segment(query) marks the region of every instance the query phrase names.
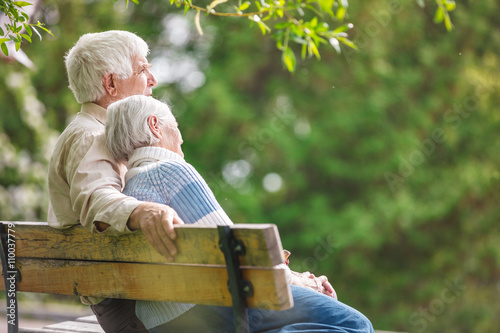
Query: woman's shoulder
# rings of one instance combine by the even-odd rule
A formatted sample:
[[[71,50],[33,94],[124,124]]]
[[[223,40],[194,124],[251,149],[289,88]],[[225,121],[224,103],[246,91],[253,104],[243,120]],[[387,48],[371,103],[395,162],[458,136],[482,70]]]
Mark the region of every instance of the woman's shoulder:
[[[201,177],[197,170],[190,164],[184,161],[179,161],[170,160],[166,161],[162,161],[158,163],[158,169],[164,173],[171,174],[177,177],[181,177],[186,178],[192,177],[196,178]]]

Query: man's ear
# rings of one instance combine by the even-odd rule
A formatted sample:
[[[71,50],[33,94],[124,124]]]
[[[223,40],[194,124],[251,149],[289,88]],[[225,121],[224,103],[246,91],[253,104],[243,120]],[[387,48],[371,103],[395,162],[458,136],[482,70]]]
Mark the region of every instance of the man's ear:
[[[114,97],[115,96],[117,95],[117,90],[115,86],[114,78],[113,74],[108,74],[104,76],[103,76],[102,80],[103,86],[105,89],[107,94]]]
[[[160,129],[159,122],[158,118],[154,115],[150,115],[147,120],[151,133],[159,139],[163,138],[162,137],[162,134]]]

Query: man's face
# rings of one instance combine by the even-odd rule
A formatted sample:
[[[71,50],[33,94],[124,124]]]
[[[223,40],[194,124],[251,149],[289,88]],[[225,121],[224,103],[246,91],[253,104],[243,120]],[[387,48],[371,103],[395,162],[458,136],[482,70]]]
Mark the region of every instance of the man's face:
[[[152,87],[157,86],[157,81],[152,73],[150,72],[151,64],[149,64],[146,58],[141,56],[138,56],[133,59],[132,64],[132,68],[133,72],[132,76],[126,79],[115,79],[114,82],[118,95],[117,94],[117,99],[122,99],[129,96],[134,95],[141,95],[150,96],[152,93]]]

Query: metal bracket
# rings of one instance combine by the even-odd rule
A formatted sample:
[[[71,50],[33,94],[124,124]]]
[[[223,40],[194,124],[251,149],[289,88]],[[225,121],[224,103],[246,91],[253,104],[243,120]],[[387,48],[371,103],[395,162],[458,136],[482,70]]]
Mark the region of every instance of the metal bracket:
[[[19,326],[18,317],[17,294],[17,283],[20,281],[21,277],[19,270],[15,268],[13,264],[8,261],[10,259],[9,254],[9,238],[16,239],[11,236],[3,223],[0,223],[0,235],[1,241],[0,252],[2,268],[2,274],[4,278],[5,291],[6,295],[7,307],[6,315],[7,317],[8,333],[18,333]]]
[[[239,257],[245,255],[245,247],[243,242],[235,238],[231,229],[230,226],[218,226],[219,240],[219,247],[224,254],[229,279],[228,282],[228,288],[231,294],[234,314],[234,319],[235,331],[238,333],[249,333],[249,324],[248,320],[246,298],[253,296],[253,287],[250,281],[243,280],[242,273],[240,268]]]

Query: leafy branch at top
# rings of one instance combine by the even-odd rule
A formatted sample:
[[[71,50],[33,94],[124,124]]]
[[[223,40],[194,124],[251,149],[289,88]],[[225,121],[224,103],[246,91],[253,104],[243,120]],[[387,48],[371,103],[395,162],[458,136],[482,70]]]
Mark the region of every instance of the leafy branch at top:
[[[296,57],[293,48],[300,47],[301,58],[312,57],[321,58],[319,48],[322,44],[331,46],[337,53],[341,53],[341,44],[357,50],[355,43],[348,38],[347,31],[353,28],[353,23],[343,23],[349,6],[348,0],[218,0],[212,0],[207,6],[195,5],[192,0],[170,0],[171,4],[184,8],[185,13],[191,10],[196,11],[195,20],[195,25],[199,33],[204,34],[200,21],[202,12],[207,15],[246,18],[250,20],[251,24],[259,27],[263,35],[270,34],[276,41],[276,46],[282,53],[282,62],[289,72],[294,72],[296,65]],[[23,39],[31,43],[31,39],[33,31],[42,39],[37,27],[53,35],[40,21],[35,24],[29,23],[29,16],[22,8],[32,4],[25,1],[0,0],[0,10],[8,17],[9,21],[5,26],[5,32],[0,26],[0,45],[4,54],[8,56],[8,50],[6,42],[13,41],[15,45],[16,51],[20,49]],[[455,9],[456,5],[454,0],[435,0],[437,5],[434,21],[438,23],[443,22],[448,31],[452,29],[452,25],[449,13]],[[126,7],[131,2],[139,5],[139,0],[126,0]],[[415,0],[421,6],[425,6],[425,0]],[[329,26],[334,24],[335,28]]]
[[[31,38],[34,32],[42,39],[41,35],[37,29],[41,29],[52,35],[50,31],[44,27],[42,23],[38,22],[35,24],[29,22],[30,17],[23,9],[23,7],[32,6],[30,2],[23,1],[1,0],[0,5],[0,11],[3,12],[9,21],[4,27],[0,27],[0,47],[3,53],[7,56],[9,55],[8,49],[6,43],[10,41],[14,42],[16,51],[20,50],[23,39],[31,43],[32,42]]]
[[[340,43],[352,48],[356,48],[355,44],[349,39],[346,31],[352,28],[352,24],[342,24],[348,9],[348,0],[264,0],[242,1],[214,0],[205,7],[193,4],[192,0],[169,0],[179,7],[184,6],[185,13],[191,10],[196,10],[195,24],[199,33],[203,33],[200,22],[200,13],[216,16],[244,17],[250,20],[252,25],[258,25],[263,35],[270,33],[276,41],[276,46],[282,53],[282,61],[285,67],[291,72],[295,71],[296,63],[296,58],[292,47],[298,45],[301,49],[301,58],[314,56],[320,60],[319,48],[320,44],[330,45],[340,54]],[[329,27],[332,22],[338,26],[334,29]]]
[[[193,4],[193,0],[170,0],[171,4],[180,7],[184,6],[184,11],[196,10],[195,24],[199,33],[204,34],[200,23],[200,13],[216,16],[246,17],[259,27],[263,35],[270,33],[276,41],[276,46],[282,53],[282,63],[290,72],[294,72],[296,65],[296,57],[293,48],[298,46],[301,50],[301,58],[312,57],[321,58],[319,48],[322,44],[331,46],[337,53],[341,53],[341,44],[357,50],[355,43],[348,38],[348,30],[353,28],[353,23],[343,23],[349,6],[348,0],[255,0],[249,1],[237,0],[214,0],[205,7]],[[449,13],[454,10],[456,6],[454,0],[435,0],[437,5],[435,17],[435,22],[440,23],[444,21],[445,26],[448,31],[452,29]],[[425,0],[416,0],[419,5],[424,6]],[[131,0],[137,4],[139,0]],[[330,24],[337,27],[331,29]]]

